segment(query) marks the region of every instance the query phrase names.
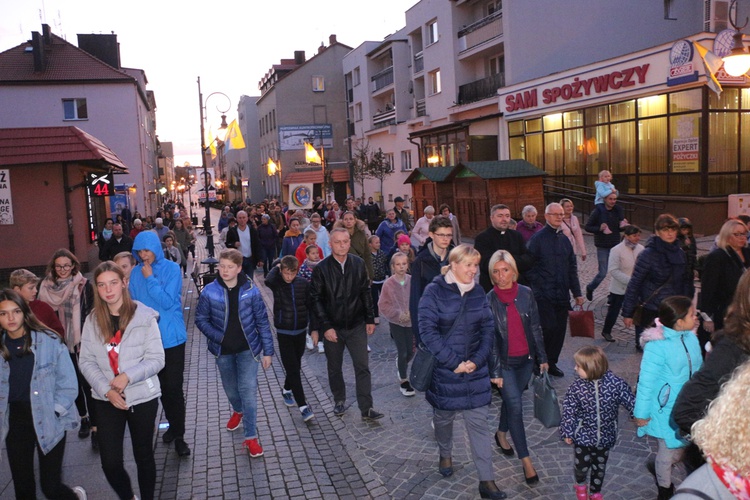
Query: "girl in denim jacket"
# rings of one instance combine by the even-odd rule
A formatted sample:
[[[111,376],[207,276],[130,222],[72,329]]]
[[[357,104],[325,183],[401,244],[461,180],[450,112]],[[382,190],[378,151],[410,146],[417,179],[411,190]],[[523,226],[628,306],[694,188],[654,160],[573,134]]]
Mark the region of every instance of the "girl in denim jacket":
[[[8,289],[0,291],[0,418],[0,438],[5,440],[16,498],[36,498],[34,471],[34,450],[38,449],[41,489],[48,498],[74,499],[86,497],[86,492],[79,486],[72,489],[61,482],[61,472],[65,446],[66,431],[76,429],[78,419],[74,404],[79,391],[75,371],[67,349],[60,336],[38,321],[24,300],[17,292]]]

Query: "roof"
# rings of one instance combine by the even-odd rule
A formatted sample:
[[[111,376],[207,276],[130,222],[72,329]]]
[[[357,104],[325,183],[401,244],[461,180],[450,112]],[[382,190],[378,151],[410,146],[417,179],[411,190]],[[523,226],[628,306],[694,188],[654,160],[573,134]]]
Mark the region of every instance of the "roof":
[[[412,183],[425,178],[430,181],[435,182],[443,182],[455,167],[449,166],[447,167],[433,167],[419,168],[413,171],[403,183]]]
[[[283,183],[285,185],[301,183],[314,183],[322,184],[323,180],[322,170],[318,170],[314,171],[292,172],[285,176]],[[331,172],[333,182],[349,182],[349,173],[347,169],[332,169]]]
[[[112,150],[95,137],[74,126],[60,127],[8,128],[0,130],[0,166],[41,164],[41,163],[80,162],[98,162],[114,168],[122,173],[127,173],[127,167]]]
[[[44,53],[46,64],[45,71],[34,71],[34,57],[31,40],[0,53],[0,84],[15,84],[49,82],[82,82],[86,81],[135,83],[135,79],[123,71],[116,69],[56,35],[50,33],[50,43],[44,45]]]
[[[454,168],[447,180],[451,180],[460,175],[463,169],[468,170],[477,176],[483,179],[497,179],[516,178],[546,176],[546,172],[538,168],[526,160],[518,159],[512,160],[483,161],[475,162],[462,162]]]

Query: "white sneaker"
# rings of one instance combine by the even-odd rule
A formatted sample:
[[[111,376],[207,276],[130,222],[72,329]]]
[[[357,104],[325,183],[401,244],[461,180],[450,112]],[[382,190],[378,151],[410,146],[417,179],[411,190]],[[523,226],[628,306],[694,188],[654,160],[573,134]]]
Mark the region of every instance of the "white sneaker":
[[[87,494],[84,488],[80,486],[76,486],[72,488],[73,491],[77,496],[79,500],[87,500]]]
[[[368,353],[371,352],[371,349],[368,343],[367,347],[367,351]]]
[[[322,342],[318,342],[318,353],[324,353],[324,343]]]
[[[306,337],[306,349],[309,350],[313,350],[314,348],[312,338],[309,334]]]

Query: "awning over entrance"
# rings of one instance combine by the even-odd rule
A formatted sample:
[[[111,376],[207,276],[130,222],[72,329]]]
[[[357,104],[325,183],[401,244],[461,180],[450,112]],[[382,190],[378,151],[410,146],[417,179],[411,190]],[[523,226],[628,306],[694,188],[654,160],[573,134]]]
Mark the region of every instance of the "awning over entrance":
[[[283,185],[303,183],[322,184],[323,180],[323,176],[322,171],[318,170],[319,171],[295,172],[290,173],[284,178]],[[333,182],[349,182],[349,172],[345,169],[333,169],[331,171]]]

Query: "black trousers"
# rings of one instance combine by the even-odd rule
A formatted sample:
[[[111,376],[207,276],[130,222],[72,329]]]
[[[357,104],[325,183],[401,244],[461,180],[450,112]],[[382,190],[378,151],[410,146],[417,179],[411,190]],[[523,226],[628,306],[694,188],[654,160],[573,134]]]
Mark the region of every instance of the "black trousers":
[[[131,407],[127,410],[120,410],[107,401],[94,401],[101,418],[98,430],[99,448],[102,468],[109,483],[121,500],[131,500],[134,495],[130,478],[123,465],[123,441],[126,424],[130,431],[133,454],[137,468],[140,498],[144,500],[153,500],[156,478],[156,467],[153,449],[153,437],[158,401],[154,399]]]
[[[584,484],[589,471],[591,471],[590,480],[590,493],[597,493],[601,491],[606,470],[606,466],[609,455],[609,448],[604,448],[575,445],[574,468],[574,472],[576,483],[580,484]]]
[[[61,478],[62,465],[64,454],[66,438],[64,437],[46,456],[39,447],[37,442],[30,402],[10,402],[8,410],[9,430],[6,440],[8,459],[13,481],[16,500],[36,499],[36,487],[34,473],[34,451],[37,450],[39,460],[40,482],[43,494],[50,499],[64,499],[77,500],[77,496],[69,487],[62,483]]]
[[[568,314],[571,306],[567,303],[556,304],[543,300],[537,302],[540,319],[546,352],[549,364],[554,366],[557,364],[564,342],[567,328]]]
[[[79,392],[75,402],[80,417],[89,416],[91,426],[96,427],[95,409],[94,400],[91,394],[91,386],[80,371],[78,364],[78,353],[71,353],[70,356],[76,372],[79,388]]]
[[[305,349],[306,334],[302,333],[297,335],[292,335],[278,334],[279,355],[286,374],[286,376],[283,389],[287,391],[291,390],[298,406],[301,407],[307,405],[301,378],[301,362]]]
[[[185,343],[180,345],[165,349],[165,366],[158,374],[162,393],[161,400],[165,415],[169,423],[169,427],[171,434],[178,438],[183,438],[185,431],[185,399],[183,390],[185,355]]]
[[[335,403],[346,402],[346,386],[342,370],[345,348],[349,353],[353,363],[356,385],[356,393],[359,409],[363,413],[372,408],[373,402],[371,391],[371,375],[369,367],[369,358],[367,350],[367,336],[365,324],[361,324],[351,329],[335,329],[337,336],[337,342],[324,341],[325,354],[327,361],[327,369],[329,380],[329,384]]]

